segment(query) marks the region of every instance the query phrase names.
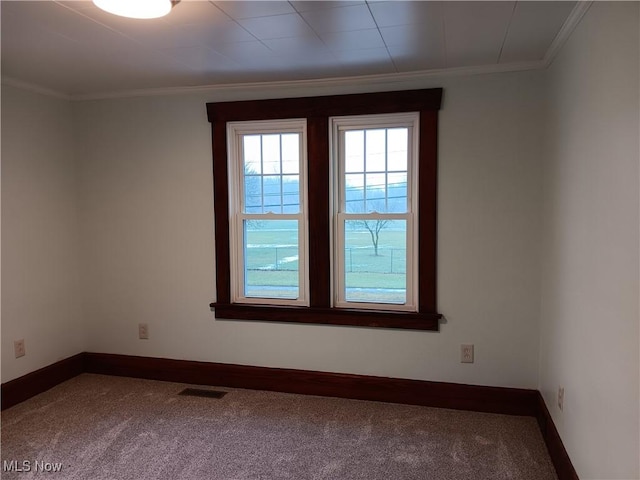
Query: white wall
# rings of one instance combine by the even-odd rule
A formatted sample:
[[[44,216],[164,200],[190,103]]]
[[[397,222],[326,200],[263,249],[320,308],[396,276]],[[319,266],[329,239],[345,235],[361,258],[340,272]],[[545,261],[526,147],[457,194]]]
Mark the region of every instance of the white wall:
[[[219,91],[206,94],[79,102],[75,105],[81,169],[81,236],[89,351],[457,382],[535,388],[537,384],[539,296],[539,231],[542,71],[438,80],[429,84],[357,85],[349,87],[288,91]],[[447,318],[439,333],[429,332],[215,320],[207,304],[215,299],[211,146],[210,127],[206,118],[205,102],[251,98],[331,94],[444,85],[444,100],[440,118],[439,309]],[[459,361],[460,343],[476,344],[476,364],[462,365]],[[150,340],[137,340],[137,322],[149,323]]]
[[[78,251],[79,229],[77,210],[77,171],[74,153],[74,137],[71,105],[66,101],[28,92],[4,85],[2,89],[2,370],[2,381],[5,382],[85,350],[84,324],[81,317],[81,293],[79,289]],[[25,339],[27,356],[15,359],[13,344],[14,339]]]
[[[541,323],[540,388],[580,479],[636,479],[640,477],[639,414],[639,207],[639,3],[634,3],[595,2],[548,71],[548,145],[544,173],[544,226]],[[559,411],[556,402],[557,388],[561,385],[565,388],[564,411]]]

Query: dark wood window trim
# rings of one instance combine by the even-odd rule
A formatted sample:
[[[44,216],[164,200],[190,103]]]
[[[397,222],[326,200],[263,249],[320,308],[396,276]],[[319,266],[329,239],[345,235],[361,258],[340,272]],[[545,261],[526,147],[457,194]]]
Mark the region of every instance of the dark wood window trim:
[[[391,92],[214,103],[207,103],[208,120],[212,125],[212,140],[215,228],[216,282],[217,301],[210,304],[220,319],[251,320],[427,330],[438,330],[440,316],[436,308],[437,148],[438,111],[441,103],[442,88]],[[418,197],[419,207],[418,230],[418,252],[419,299],[418,312],[331,308],[330,172],[329,131],[329,117],[336,116],[379,114],[402,112],[420,112]],[[308,174],[308,201],[310,286],[310,307],[303,307],[236,304],[230,302],[229,212],[226,123],[232,121],[286,119],[307,118]]]

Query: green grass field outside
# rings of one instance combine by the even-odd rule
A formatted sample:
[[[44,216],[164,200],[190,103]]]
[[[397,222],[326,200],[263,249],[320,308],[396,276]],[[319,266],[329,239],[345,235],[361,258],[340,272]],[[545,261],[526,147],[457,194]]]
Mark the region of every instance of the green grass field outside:
[[[348,289],[355,289],[348,294],[349,300],[395,302],[402,302],[406,283],[406,256],[405,231],[390,229],[381,230],[379,237],[378,256],[374,254],[370,233],[365,230],[348,230],[345,254],[346,284]],[[247,264],[247,285],[250,291],[255,292],[260,296],[286,297],[291,294],[291,290],[284,287],[297,285],[298,277],[298,265],[297,234],[295,222],[282,222],[283,229],[277,230],[260,228],[260,224],[254,225],[247,229],[247,246],[245,259]]]

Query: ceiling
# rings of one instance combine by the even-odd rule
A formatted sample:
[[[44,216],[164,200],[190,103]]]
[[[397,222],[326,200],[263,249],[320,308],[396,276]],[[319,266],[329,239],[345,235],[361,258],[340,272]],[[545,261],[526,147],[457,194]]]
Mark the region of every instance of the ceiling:
[[[0,3],[2,76],[10,81],[36,85],[73,97],[78,97],[145,89],[164,89],[212,85],[352,77],[371,75],[405,75],[417,72],[445,72],[478,67],[504,69],[541,66],[578,7],[580,2],[544,1],[448,2],[426,1],[205,1],[183,0],[165,18],[150,20],[127,19],[102,12],[89,1],[4,1]]]

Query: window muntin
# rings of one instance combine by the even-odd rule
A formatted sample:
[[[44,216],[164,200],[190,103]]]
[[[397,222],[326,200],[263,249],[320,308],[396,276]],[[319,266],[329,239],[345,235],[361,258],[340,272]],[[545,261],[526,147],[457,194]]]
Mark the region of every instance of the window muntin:
[[[308,305],[308,281],[306,189],[306,120],[288,120],[281,121],[231,122],[227,124],[228,152],[228,165],[230,192],[229,208],[231,269],[230,273],[232,302],[280,305]]]
[[[410,259],[416,258],[417,232],[414,223],[417,216],[416,186],[418,149],[417,135],[419,114],[415,113],[402,114],[335,117],[331,119],[332,147],[335,168],[334,183],[334,282],[334,303],[335,307],[417,311],[417,270]]]

